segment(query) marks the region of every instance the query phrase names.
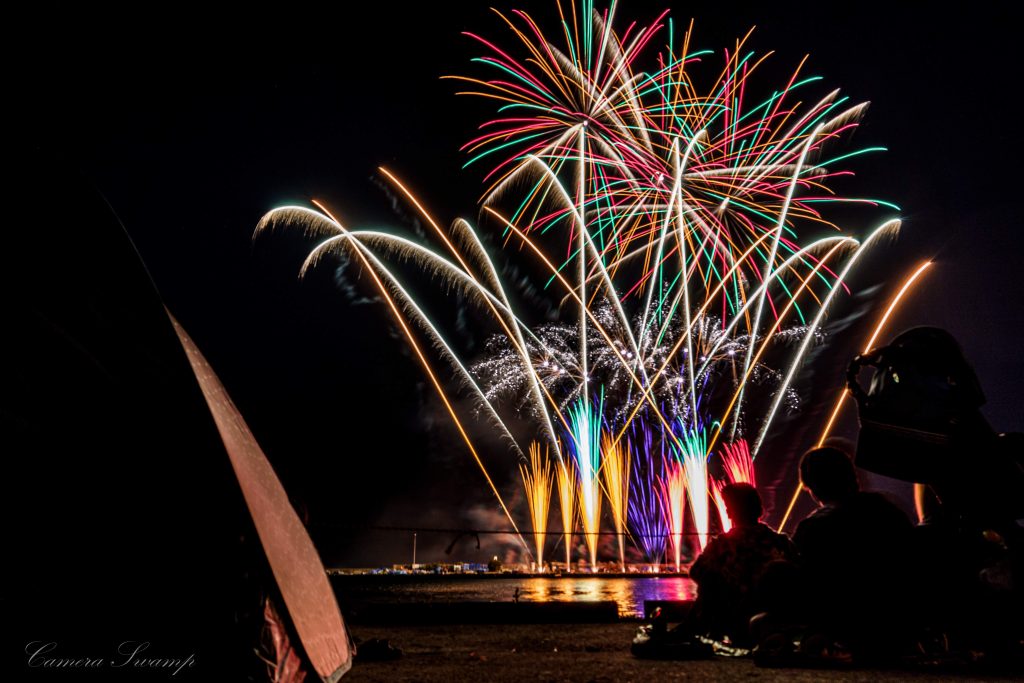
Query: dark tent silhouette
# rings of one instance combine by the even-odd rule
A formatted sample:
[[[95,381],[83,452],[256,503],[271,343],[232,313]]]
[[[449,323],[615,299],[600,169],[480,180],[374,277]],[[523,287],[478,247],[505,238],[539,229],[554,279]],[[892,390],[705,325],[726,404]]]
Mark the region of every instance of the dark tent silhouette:
[[[0,606],[3,614],[0,661],[20,672],[4,680],[35,680],[48,672],[28,666],[26,650],[32,642],[55,642],[51,657],[122,659],[117,650],[123,643],[150,643],[144,654],[156,658],[193,658],[195,663],[175,676],[179,680],[261,680],[267,668],[253,653],[264,623],[264,598],[276,590],[273,577],[282,575],[260,550],[252,519],[213,420],[161,300],[130,240],[101,196],[83,178],[46,150],[30,147],[18,167],[0,260],[4,322],[0,342],[4,371],[0,389],[0,430],[4,465],[2,507],[5,560],[0,564]],[[302,640],[310,639],[307,655],[321,651],[320,641],[334,643],[336,657],[311,659],[320,675],[333,674],[349,657],[340,618],[322,622],[337,632],[312,637],[301,620],[294,621]],[[133,670],[132,680],[167,680],[167,670]],[[92,672],[96,680],[112,680],[110,668]],[[283,608],[295,605],[282,585]],[[88,679],[89,671],[75,671],[75,680]]]
[[[315,670],[325,680],[336,680],[351,667],[352,653],[340,612],[323,566],[310,538],[290,503],[280,482],[241,415],[212,369],[181,325],[171,316],[176,331],[199,383],[228,453],[275,578],[306,653]]]

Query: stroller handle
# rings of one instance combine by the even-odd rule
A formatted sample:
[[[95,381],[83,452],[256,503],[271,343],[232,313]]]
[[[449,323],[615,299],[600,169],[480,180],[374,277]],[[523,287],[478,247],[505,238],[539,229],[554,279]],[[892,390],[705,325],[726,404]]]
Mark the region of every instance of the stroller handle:
[[[865,366],[876,366],[881,360],[881,349],[874,349],[863,354],[858,355],[853,358],[847,368],[846,379],[847,387],[859,405],[867,401],[868,396],[864,389],[860,386],[858,378],[861,370]]]

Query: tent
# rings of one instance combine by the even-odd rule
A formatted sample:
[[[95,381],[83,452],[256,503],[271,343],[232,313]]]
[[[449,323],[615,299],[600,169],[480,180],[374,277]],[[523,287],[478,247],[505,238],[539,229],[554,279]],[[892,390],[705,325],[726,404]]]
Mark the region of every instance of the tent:
[[[3,321],[0,350],[5,369],[0,387],[0,448],[4,455],[4,492],[0,499],[5,549],[0,569],[1,661],[21,670],[7,680],[36,680],[48,672],[29,663],[31,648],[52,645],[45,656],[75,661],[88,657],[108,667],[145,643],[147,657],[181,663],[176,680],[261,680],[267,668],[253,652],[266,621],[264,596],[279,591],[283,618],[293,623],[305,657],[322,680],[335,680],[349,667],[352,655],[341,616],[313,546],[268,463],[226,393],[183,330],[177,334],[138,254],[111,210],[87,180],[56,155],[36,146],[19,158],[0,270]],[[74,680],[111,680],[112,670],[75,671]],[[167,679],[167,670],[152,670],[152,678]]]

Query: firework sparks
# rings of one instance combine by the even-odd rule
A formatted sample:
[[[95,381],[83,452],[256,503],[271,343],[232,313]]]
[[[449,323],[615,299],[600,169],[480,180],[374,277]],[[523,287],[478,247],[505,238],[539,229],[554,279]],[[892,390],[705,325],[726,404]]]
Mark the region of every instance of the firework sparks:
[[[660,440],[656,451],[654,436],[651,430],[644,425],[640,430],[640,438],[636,455],[635,470],[631,480],[631,490],[629,498],[629,524],[632,529],[646,560],[659,566],[664,557],[668,533],[667,518],[661,493],[661,482],[663,477],[664,457],[664,442]]]
[[[707,455],[707,437],[704,429],[699,427],[682,433],[680,441],[684,445],[680,454],[688,493],[687,500],[697,533],[700,548],[702,551],[707,544],[710,518],[709,511],[709,501]]]
[[[568,414],[571,430],[568,434],[571,452],[577,475],[577,495],[581,524],[589,554],[591,571],[597,571],[597,550],[599,542],[601,504],[602,500],[599,477],[600,467],[601,404],[594,406],[587,400],[581,398],[569,409]]]
[[[570,571],[571,565],[571,552],[576,510],[576,475],[570,460],[566,459],[559,462],[556,467],[557,488],[559,500],[565,548],[566,566],[566,571]]]
[[[723,470],[724,479],[712,479],[711,484],[711,491],[719,516],[723,531],[729,531],[732,526],[731,520],[728,516],[722,494],[722,490],[726,484],[737,483],[748,483],[756,487],[754,463],[746,441],[741,439],[737,442],[722,444],[718,459]]]
[[[288,224],[325,237],[303,265],[303,274],[331,255],[358,259],[394,316],[510,521],[511,516],[448,394],[462,391],[525,462],[516,434],[531,442],[529,466],[520,466],[540,566],[552,486],[557,486],[568,564],[578,514],[592,569],[597,565],[602,499],[606,497],[619,542],[619,562],[624,569],[627,532],[650,560],[660,559],[669,540],[677,571],[681,564],[686,504],[702,549],[708,540],[711,499],[727,527],[719,482],[708,478],[708,464],[717,443],[726,481],[754,481],[753,462],[782,407],[798,408],[794,379],[811,344],[823,343],[823,320],[864,251],[898,227],[898,220],[885,223],[862,242],[843,234],[802,242],[800,232],[806,224],[838,230],[822,211],[831,202],[855,201],[887,206],[883,201],[845,198],[831,187],[846,160],[873,148],[830,157],[832,146],[857,126],[865,105],[850,103],[835,90],[817,98],[805,95],[818,79],[802,76],[802,62],[784,87],[759,100],[755,77],[763,60],[738,42],[703,88],[700,72],[711,53],[692,51],[692,26],[679,37],[664,13],[650,24],[615,32],[615,5],[603,15],[585,1],[560,40],[549,40],[524,11],[500,16],[513,31],[516,46],[507,49],[473,34],[488,54],[479,61],[502,74],[486,78],[461,78],[470,93],[499,102],[502,112],[466,145],[471,164],[491,163],[482,221],[497,222],[505,240],[546,270],[545,291],[560,303],[558,320],[528,326],[513,307],[496,263],[473,226],[460,219],[444,230],[406,186],[384,168],[380,171],[428,223],[435,247],[381,231],[348,230],[327,213],[292,207],[267,214],[256,233]],[[476,363],[465,360],[400,279],[396,264],[416,264],[425,276],[458,293],[487,316],[494,332]],[[445,387],[427,357],[428,345],[452,368],[458,387]],[[509,409],[532,425],[525,437],[505,423]]]
[[[929,260],[918,266],[914,271],[904,282],[892,299],[874,329],[861,353],[868,353],[874,345],[903,298],[913,286],[919,277],[933,264]],[[840,391],[836,404],[825,426],[817,443],[816,447],[821,447],[825,442],[843,406],[848,391],[845,386]],[[802,484],[798,483],[779,525],[780,530],[784,529],[803,489]]]
[[[532,442],[529,449],[530,460],[528,466],[520,463],[520,470],[530,514],[535,543],[535,552],[534,557],[538,571],[543,573],[544,561],[544,553],[553,479],[550,461],[546,452],[542,455],[540,443]]]
[[[754,462],[745,439],[736,442],[723,444],[719,457],[723,467],[726,480],[730,483],[747,483],[756,486]]]
[[[685,496],[686,476],[682,463],[674,459],[665,464],[664,476],[660,479],[660,492],[666,514],[671,548],[673,555],[675,572],[681,570],[685,513]]]
[[[622,442],[615,443],[606,432],[602,438],[602,462],[601,469],[604,476],[604,484],[618,542],[620,566],[622,572],[626,572],[625,557],[625,547],[631,470],[631,450],[628,440],[623,446]]]
[[[730,531],[732,527],[732,523],[727,511],[722,491],[727,484],[721,480],[711,479],[709,488],[719,516],[721,527],[724,532]]]

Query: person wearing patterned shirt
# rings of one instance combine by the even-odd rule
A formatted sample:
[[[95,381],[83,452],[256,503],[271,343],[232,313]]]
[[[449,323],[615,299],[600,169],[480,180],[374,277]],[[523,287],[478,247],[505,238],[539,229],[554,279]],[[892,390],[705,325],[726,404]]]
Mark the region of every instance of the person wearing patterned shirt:
[[[709,542],[703,552],[690,569],[690,576],[698,585],[698,596],[691,615],[694,630],[705,632],[717,641],[726,636],[736,645],[745,646],[750,644],[749,619],[760,610],[758,584],[767,567],[779,562],[795,562],[797,558],[796,548],[787,536],[778,533],[759,521],[763,511],[762,501],[756,489],[748,483],[734,483],[724,487],[722,494],[732,528]]]

